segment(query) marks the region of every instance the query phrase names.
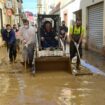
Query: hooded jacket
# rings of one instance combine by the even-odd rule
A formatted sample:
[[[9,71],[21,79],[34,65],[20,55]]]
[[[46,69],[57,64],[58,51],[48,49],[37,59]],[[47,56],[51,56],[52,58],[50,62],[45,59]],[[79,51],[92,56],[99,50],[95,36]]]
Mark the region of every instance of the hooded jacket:
[[[13,44],[16,40],[15,33],[13,29],[9,30],[11,31],[9,32],[5,29],[3,32],[3,40],[7,42],[9,44]]]

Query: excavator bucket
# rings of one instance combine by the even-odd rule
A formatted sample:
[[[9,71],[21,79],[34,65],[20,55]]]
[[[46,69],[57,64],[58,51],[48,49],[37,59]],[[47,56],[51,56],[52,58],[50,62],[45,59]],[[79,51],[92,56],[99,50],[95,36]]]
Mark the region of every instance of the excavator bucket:
[[[54,71],[52,70],[57,71],[66,71],[70,73],[71,73],[71,65],[70,61],[68,57],[57,57],[53,56],[55,57],[44,57],[36,58],[36,70],[41,71],[39,70],[44,70],[51,71],[49,70]]]

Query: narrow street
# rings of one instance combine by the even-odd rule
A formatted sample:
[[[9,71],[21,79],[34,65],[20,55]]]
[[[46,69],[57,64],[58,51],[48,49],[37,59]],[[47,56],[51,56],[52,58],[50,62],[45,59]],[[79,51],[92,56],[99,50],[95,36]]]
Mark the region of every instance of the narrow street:
[[[35,77],[34,77],[30,74],[29,70],[25,71],[24,67],[21,65],[19,59],[17,59],[17,63],[10,65],[12,64],[9,64],[6,54],[6,49],[4,48],[3,47],[1,51],[0,49],[0,58],[2,58],[2,61],[0,65],[0,105],[104,105],[105,101],[105,92],[104,94],[105,87],[104,82],[105,78],[104,76],[93,74],[95,75],[90,75],[76,76],[76,77],[70,74],[65,71],[37,71]]]
[[[105,105],[105,0],[30,0],[0,0],[0,105]]]

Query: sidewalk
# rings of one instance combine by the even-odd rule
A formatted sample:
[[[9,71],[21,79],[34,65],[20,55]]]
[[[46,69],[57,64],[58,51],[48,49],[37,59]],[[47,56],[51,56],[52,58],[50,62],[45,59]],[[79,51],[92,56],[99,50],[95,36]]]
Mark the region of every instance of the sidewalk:
[[[104,72],[105,72],[105,57],[97,53],[96,52],[83,50],[83,60],[92,65]],[[66,53],[69,54],[69,45],[66,46],[67,50],[66,48]]]
[[[96,67],[104,72],[105,72],[105,57],[97,53],[92,51],[88,51],[84,50],[83,53],[83,59],[88,63]]]

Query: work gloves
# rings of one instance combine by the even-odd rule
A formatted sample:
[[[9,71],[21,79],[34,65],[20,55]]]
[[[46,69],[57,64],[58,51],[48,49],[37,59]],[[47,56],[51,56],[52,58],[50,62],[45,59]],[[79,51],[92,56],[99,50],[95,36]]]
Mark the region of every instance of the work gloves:
[[[27,42],[25,45],[26,49],[28,46]]]
[[[79,48],[79,44],[75,42],[74,41],[74,45],[78,48]]]

